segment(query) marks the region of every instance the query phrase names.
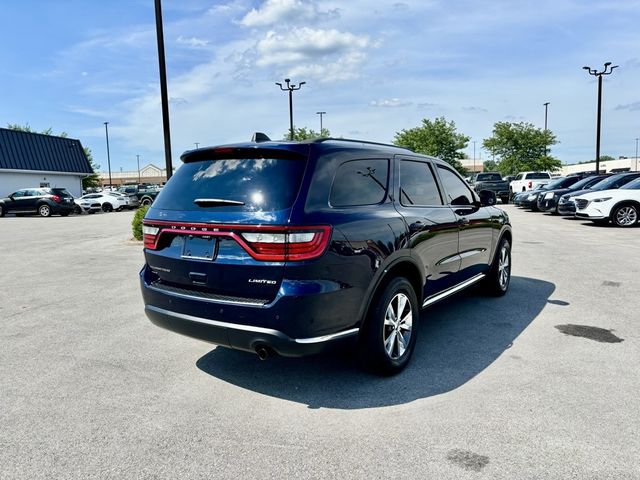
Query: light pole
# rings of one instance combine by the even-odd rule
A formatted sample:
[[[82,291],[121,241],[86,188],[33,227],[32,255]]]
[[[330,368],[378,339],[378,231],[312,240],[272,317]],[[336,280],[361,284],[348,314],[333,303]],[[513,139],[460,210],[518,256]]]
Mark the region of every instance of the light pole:
[[[600,143],[601,121],[602,88],[602,75],[610,75],[617,66],[611,66],[611,62],[605,62],[603,70],[599,72],[595,69],[591,69],[588,65],[583,67],[590,75],[598,77],[598,93],[597,116],[596,145],[596,174],[599,174],[600,154]]]
[[[543,104],[545,108],[544,124],[545,142],[545,146],[544,151],[545,157],[547,154],[547,145],[546,141],[547,125],[548,106],[550,103],[551,102],[547,102]]]
[[[169,117],[168,96],[165,58],[164,41],[162,17],[161,0],[155,0],[155,11],[159,69],[163,125],[166,171],[167,182],[171,178],[173,169],[172,166]]]
[[[139,161],[140,155],[136,155],[137,159],[137,165],[138,177],[138,181],[139,185],[141,183],[140,168],[140,163]]]
[[[473,141],[473,170],[475,174],[476,172],[476,141]]]
[[[106,142],[107,152],[108,164],[109,182],[109,186],[111,190],[112,184],[111,172],[110,159],[109,138],[108,133],[108,123],[110,122],[104,122],[105,128]]]
[[[199,142],[197,142],[193,143],[195,144],[197,150],[199,147]]]
[[[635,138],[635,171],[638,171],[638,142],[639,138]]]
[[[322,136],[323,126],[323,115],[327,113],[324,111],[320,111],[315,113],[320,116],[320,136]]]
[[[276,82],[276,85],[278,85],[282,91],[288,91],[289,99],[289,105],[290,127],[290,140],[293,141],[294,139],[293,113],[292,98],[292,92],[300,89],[306,82],[300,82],[297,86],[290,83],[290,79],[285,79],[286,87],[285,87],[280,83]]]

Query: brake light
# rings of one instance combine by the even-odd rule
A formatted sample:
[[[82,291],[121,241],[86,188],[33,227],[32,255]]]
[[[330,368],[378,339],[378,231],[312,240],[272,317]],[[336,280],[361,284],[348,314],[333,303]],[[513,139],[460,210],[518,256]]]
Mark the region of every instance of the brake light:
[[[60,196],[56,195],[53,195],[51,198],[54,202],[59,203],[61,202],[61,200]]]
[[[532,181],[529,181],[528,184],[528,188],[531,189],[532,187]]]
[[[143,225],[142,229],[143,231],[143,239],[145,248],[154,249],[156,248],[156,242],[157,234],[159,233],[160,229],[157,227],[147,225]]]
[[[157,250],[162,235],[178,235],[182,234],[232,238],[252,257],[257,260],[278,262],[287,261],[297,261],[313,259],[323,254],[329,242],[331,235],[331,226],[285,226],[201,224],[187,224],[149,220],[143,224],[144,247],[151,250]]]

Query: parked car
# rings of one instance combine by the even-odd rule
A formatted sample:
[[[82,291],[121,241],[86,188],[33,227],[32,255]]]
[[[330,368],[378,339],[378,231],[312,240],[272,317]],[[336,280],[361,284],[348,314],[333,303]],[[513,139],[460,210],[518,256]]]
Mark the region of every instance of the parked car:
[[[531,171],[519,173],[514,180],[510,184],[510,192],[512,195],[518,192],[522,192],[534,189],[536,188],[534,187],[548,184],[551,180],[551,175],[547,172],[536,172]]]
[[[122,208],[131,210],[140,207],[140,203],[136,195],[132,194],[128,194],[120,192],[107,192],[108,195],[119,198],[124,204]]]
[[[579,176],[570,176],[566,177],[561,177],[553,178],[551,182],[545,185],[541,185],[538,189],[526,192],[519,204],[523,207],[534,211],[538,211],[538,202],[539,198],[543,198],[548,191],[557,188],[562,188],[571,186],[580,180]]]
[[[514,205],[521,207],[523,207],[523,202],[530,194],[541,191],[544,185],[536,185],[532,190],[516,193],[513,196],[511,200]]]
[[[566,194],[571,194],[571,192],[582,190],[587,190],[610,175],[594,175],[583,178],[572,185],[568,187],[560,188],[551,188],[542,194],[538,196],[537,206],[540,211],[547,212],[554,214],[558,214],[558,204],[561,197]]]
[[[223,346],[257,353],[263,359],[275,353],[288,357],[315,353],[336,340],[357,338],[362,365],[381,373],[396,373],[406,366],[414,349],[419,327],[419,310],[480,281],[494,295],[505,295],[510,284],[512,231],[507,214],[494,206],[496,199],[492,192],[474,193],[459,174],[445,162],[390,145],[340,139],[323,139],[300,142],[252,142],[194,150],[181,155],[183,163],[148,210],[143,223],[145,264],[139,275],[147,317],[158,326]]]
[[[640,172],[634,172],[630,173],[616,174],[604,179],[592,186],[587,190],[578,190],[562,196],[558,203],[558,213],[562,215],[575,215],[576,209],[574,198],[586,193],[589,193],[593,191],[600,191],[604,190],[617,189],[632,181],[640,177]]]
[[[147,205],[151,205],[157,196],[160,191],[160,189],[155,186],[141,185],[124,185],[118,189],[119,192],[124,193],[130,195],[134,195],[138,200],[140,205],[144,206]]]
[[[38,214],[43,217],[48,217],[52,215],[58,214],[62,216],[67,216],[74,211],[75,206],[72,195],[65,188],[28,188],[21,189],[4,198],[0,198],[0,218],[7,213],[13,213],[17,215],[30,214]]]
[[[597,192],[585,193],[575,198],[576,209],[576,217],[590,220],[600,223],[607,223],[610,221],[615,225],[619,227],[632,227],[638,224],[640,212],[640,177],[617,189],[609,190],[602,190]]]
[[[104,192],[88,194],[81,197],[81,199],[85,200],[89,200],[100,203],[101,207],[104,212],[110,212],[114,210],[119,211],[123,209],[128,204],[128,200],[121,196],[114,196],[109,193],[111,192],[103,191]]]
[[[509,203],[509,182],[503,180],[501,174],[497,172],[484,172],[475,174],[472,177],[472,185],[477,194],[483,190],[488,190],[494,192],[497,197],[500,198],[503,204]]]
[[[101,211],[102,207],[100,203],[94,199],[85,199],[79,198],[74,200],[75,205],[74,212],[76,214],[82,214],[83,212],[89,214],[93,214]]]

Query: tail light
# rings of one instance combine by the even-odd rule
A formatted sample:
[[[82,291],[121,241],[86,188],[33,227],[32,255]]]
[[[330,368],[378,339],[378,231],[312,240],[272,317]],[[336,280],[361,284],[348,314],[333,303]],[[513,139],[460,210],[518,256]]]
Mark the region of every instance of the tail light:
[[[144,247],[151,250],[157,250],[162,235],[173,236],[181,234],[226,237],[232,238],[252,257],[257,260],[278,262],[285,261],[298,261],[316,258],[323,254],[329,242],[331,235],[331,226],[277,226],[243,225],[180,224],[156,221],[148,221],[143,226]]]
[[[532,181],[529,181],[528,184],[528,188],[531,189],[532,187]]]
[[[51,198],[54,202],[59,203],[61,202],[61,200],[60,196],[56,195],[53,195]]]

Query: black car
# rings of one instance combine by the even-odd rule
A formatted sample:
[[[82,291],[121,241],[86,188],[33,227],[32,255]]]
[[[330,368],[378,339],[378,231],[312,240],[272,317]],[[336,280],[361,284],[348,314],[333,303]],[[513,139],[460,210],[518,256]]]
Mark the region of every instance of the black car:
[[[579,176],[568,176],[566,177],[560,177],[553,180],[549,183],[540,187],[539,189],[529,191],[527,195],[523,195],[519,203],[520,206],[530,209],[534,211],[538,211],[537,203],[539,198],[544,195],[550,190],[569,187],[581,180]]]
[[[596,175],[585,177],[568,187],[551,189],[538,196],[537,203],[538,210],[558,214],[558,203],[561,197],[572,192],[582,190],[587,190],[609,176],[607,173],[602,175]]]
[[[27,214],[38,214],[44,217],[48,217],[54,214],[58,214],[62,216],[67,216],[74,212],[75,206],[73,197],[65,188],[28,188],[19,190],[4,198],[0,198],[0,218],[7,213],[13,213],[18,215]]]
[[[640,172],[633,172],[629,173],[625,173],[612,175],[591,186],[589,189],[575,190],[563,195],[559,200],[557,210],[559,214],[573,216],[576,212],[576,207],[573,198],[589,192],[613,189],[617,189],[635,179],[640,177]]]
[[[274,353],[286,356],[312,355],[338,339],[357,338],[362,365],[382,373],[396,373],[406,366],[415,347],[420,310],[481,281],[492,295],[505,295],[510,283],[512,231],[507,214],[494,206],[497,197],[490,191],[477,195],[448,163],[394,146],[343,139],[323,139],[300,142],[253,142],[193,150],[182,155],[183,164],[165,186],[148,211],[143,224],[145,264],[139,275],[147,317],[158,326],[223,346],[257,353],[263,359]]]

